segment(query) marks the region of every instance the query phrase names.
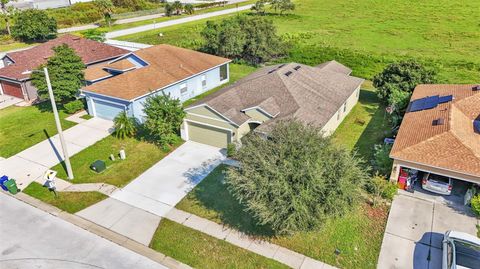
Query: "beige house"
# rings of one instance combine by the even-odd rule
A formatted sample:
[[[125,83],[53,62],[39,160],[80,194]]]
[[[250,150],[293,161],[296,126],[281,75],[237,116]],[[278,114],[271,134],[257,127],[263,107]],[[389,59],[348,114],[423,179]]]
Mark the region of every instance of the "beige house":
[[[390,180],[398,181],[400,170],[405,168],[428,172],[472,183],[480,184],[480,86],[474,85],[418,85],[414,90],[411,101],[403,120],[390,155],[394,162]]]
[[[181,128],[182,138],[219,147],[226,147],[228,143],[237,142],[246,134],[251,131],[262,133],[268,133],[269,127],[277,121],[283,119],[293,118],[322,127],[326,135],[333,133],[338,126],[358,101],[360,89],[363,79],[350,76],[351,70],[337,62],[331,61],[314,67],[293,63],[272,66],[263,68],[230,86],[225,88],[186,108],[187,115]]]

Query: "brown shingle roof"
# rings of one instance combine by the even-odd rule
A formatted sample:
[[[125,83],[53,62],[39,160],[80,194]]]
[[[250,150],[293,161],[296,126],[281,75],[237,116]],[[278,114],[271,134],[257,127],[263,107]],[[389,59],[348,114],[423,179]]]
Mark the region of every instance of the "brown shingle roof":
[[[178,47],[163,44],[139,50],[133,53],[148,63],[148,65],[122,74],[86,87],[83,89],[88,92],[92,92],[127,100],[131,100],[190,77],[231,61],[228,59]]]
[[[128,51],[110,45],[95,41],[68,34],[66,34],[29,49],[10,53],[7,53],[6,56],[14,61],[14,64],[5,67],[0,69],[0,77],[4,77],[16,80],[22,80],[27,79],[31,76],[28,74],[21,74],[27,71],[31,71],[47,61],[54,53],[52,48],[64,44],[66,44],[74,50],[81,57],[83,62],[87,65],[93,63],[110,59],[126,54]]]
[[[335,114],[342,105],[362,83],[363,79],[358,78],[321,68],[308,66],[295,63],[290,63],[263,68],[232,85],[204,98],[190,107],[206,104],[239,125],[250,119],[241,110],[257,106],[261,107],[271,114],[276,115],[275,120],[290,117],[295,117],[306,122],[322,126]],[[263,128],[270,124],[263,124],[258,128]],[[227,114],[235,116],[229,118]]]
[[[123,60],[116,61],[105,66],[105,68],[106,68],[123,71],[136,67],[134,66],[136,65],[127,59],[121,59]]]
[[[107,77],[112,76],[109,72],[105,71],[105,65],[101,64],[103,65],[98,65],[90,67],[87,67],[87,68],[84,73],[85,80],[89,81],[93,81],[99,79]]]
[[[438,95],[442,96],[453,95],[454,99],[450,102],[439,104],[436,108],[412,112],[407,112],[404,117],[392,150],[390,154],[392,158],[423,164],[471,175],[480,176],[480,134],[475,133],[473,122],[480,114],[480,91],[472,91],[474,85],[447,85],[436,84],[432,85],[418,85],[413,92],[411,101],[425,97]],[[434,125],[433,121],[441,118],[445,122],[441,125]]]

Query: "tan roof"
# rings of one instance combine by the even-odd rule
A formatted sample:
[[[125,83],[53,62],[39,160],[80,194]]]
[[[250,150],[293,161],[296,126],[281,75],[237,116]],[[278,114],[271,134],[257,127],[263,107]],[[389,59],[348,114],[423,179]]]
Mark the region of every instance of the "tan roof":
[[[105,68],[106,68],[123,71],[136,67],[134,66],[136,65],[127,59],[121,59],[123,60],[116,61],[105,66]]]
[[[108,72],[104,70],[105,66],[106,65],[97,65],[95,66],[89,67],[85,70],[84,75],[85,73],[85,80],[89,81],[93,81],[99,79],[111,76],[112,75]]]
[[[447,85],[436,84],[432,85],[418,85],[413,92],[411,101],[430,96],[453,96],[453,101],[441,103],[435,108],[418,111],[406,112],[390,155],[393,158],[422,164],[476,176],[480,176],[480,134],[475,132],[473,121],[480,118],[480,91],[473,91],[474,85]],[[444,123],[439,125],[432,124],[436,119],[443,119]]]
[[[133,53],[149,64],[148,65],[113,77],[86,87],[83,90],[126,100],[131,100],[145,95],[152,91],[158,90],[177,82],[231,61],[228,59],[178,47],[163,44],[139,50]]]
[[[31,76],[24,71],[30,71],[47,62],[48,58],[52,56],[54,53],[52,49],[63,44],[67,44],[71,48],[75,50],[76,54],[82,58],[83,63],[87,65],[119,57],[129,52],[123,49],[119,48],[103,43],[83,38],[69,34],[66,34],[31,48],[15,52],[7,53],[6,56],[14,61],[14,64],[5,67],[0,69],[0,77],[3,77],[16,80],[22,80],[27,79]]]
[[[325,125],[345,102],[362,83],[363,79],[358,78],[321,68],[294,63],[290,63],[263,68],[232,85],[206,97],[190,107],[206,104],[239,125],[249,120],[248,116],[241,111],[254,107],[259,107],[276,118],[268,122],[284,118],[292,117],[321,126]],[[260,130],[270,125],[265,123],[260,126]]]

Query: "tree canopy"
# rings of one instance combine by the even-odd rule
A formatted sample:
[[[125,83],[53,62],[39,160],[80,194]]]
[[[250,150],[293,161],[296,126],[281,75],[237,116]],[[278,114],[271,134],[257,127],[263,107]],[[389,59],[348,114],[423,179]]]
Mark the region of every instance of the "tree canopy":
[[[62,103],[65,103],[71,100],[75,99],[79,89],[83,86],[85,65],[80,57],[76,54],[74,50],[67,45],[63,44],[54,48],[54,55],[48,59],[46,66],[48,69],[50,79],[55,97],[55,101]],[[44,99],[49,99],[48,90],[43,69],[45,65],[39,66],[39,72],[33,72],[31,76],[33,85],[37,87],[39,96]]]
[[[109,26],[111,25],[113,9],[114,9],[114,5],[111,0],[94,0],[93,2],[96,7],[98,11],[98,12],[102,14],[107,25]]]
[[[34,9],[28,9],[18,13],[14,21],[14,25],[11,30],[13,38],[19,39],[23,41],[35,41],[44,40],[56,37],[57,33],[57,24],[55,19],[47,15],[46,11],[42,10]]]
[[[156,95],[152,95],[148,97],[144,105],[144,112],[146,116],[146,119],[143,125],[150,139],[158,145],[165,146],[176,141],[185,113],[179,100],[170,98],[170,96],[165,94],[158,94]]]
[[[242,146],[234,156],[240,161],[240,168],[231,168],[227,171],[226,182],[229,190],[236,199],[245,206],[247,211],[253,215],[261,225],[268,225],[277,233],[291,233],[296,231],[307,230],[321,224],[329,217],[343,214],[353,204],[360,193],[366,173],[361,167],[361,161],[348,151],[341,148],[332,143],[330,138],[323,136],[319,128],[292,120],[278,123],[272,129],[267,138],[252,133],[244,137]]]
[[[272,21],[263,17],[255,16],[237,16],[225,19],[219,22],[208,21],[201,34],[204,39],[204,43],[203,50],[208,53],[237,60],[242,60],[254,64],[259,64],[284,55],[286,51],[286,46],[281,40]]]

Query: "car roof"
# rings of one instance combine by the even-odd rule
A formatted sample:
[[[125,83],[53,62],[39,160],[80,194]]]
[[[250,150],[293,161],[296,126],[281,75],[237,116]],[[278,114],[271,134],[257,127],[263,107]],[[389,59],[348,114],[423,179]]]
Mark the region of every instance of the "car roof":
[[[477,237],[463,232],[455,231],[449,231],[448,233],[448,237],[452,239],[457,239],[470,242],[480,246],[480,239]]]

